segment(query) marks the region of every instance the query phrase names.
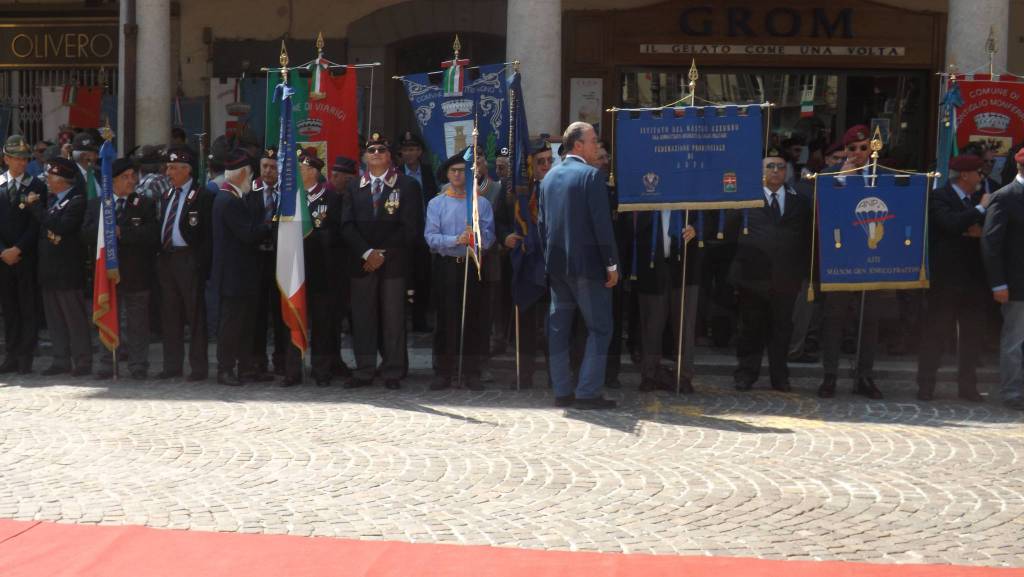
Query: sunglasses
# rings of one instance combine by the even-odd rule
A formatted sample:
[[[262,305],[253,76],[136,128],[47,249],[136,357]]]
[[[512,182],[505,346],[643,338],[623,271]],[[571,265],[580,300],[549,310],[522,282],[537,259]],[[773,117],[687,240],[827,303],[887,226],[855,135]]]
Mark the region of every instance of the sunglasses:
[[[787,166],[783,163],[768,163],[764,166],[768,170],[784,170]]]
[[[553,164],[553,158],[536,158],[535,161],[538,165],[548,165]]]
[[[448,169],[448,172],[455,174],[461,174],[466,172],[466,168],[455,168],[453,167]]]
[[[865,152],[869,150],[869,146],[865,144],[864,145],[856,146],[847,146],[846,149],[848,151],[858,151]]]
[[[388,149],[383,146],[371,146],[366,149],[366,153],[375,154],[382,154],[386,153]]]

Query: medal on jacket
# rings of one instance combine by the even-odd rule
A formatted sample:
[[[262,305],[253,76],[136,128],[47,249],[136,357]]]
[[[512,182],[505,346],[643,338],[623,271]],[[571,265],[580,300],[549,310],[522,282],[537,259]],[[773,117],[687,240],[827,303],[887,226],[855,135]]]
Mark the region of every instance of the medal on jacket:
[[[54,233],[48,229],[47,232],[47,237],[50,243],[56,246],[61,242],[62,238],[60,235]]]
[[[399,207],[400,203],[400,192],[398,189],[394,189],[389,195],[387,200],[384,205],[385,209],[389,215],[393,215]]]
[[[188,223],[190,227],[196,227],[198,224],[198,211],[190,211],[188,214]]]
[[[323,221],[326,217],[326,205],[319,205],[315,210],[313,214],[314,222],[314,227],[319,229],[322,225]]]

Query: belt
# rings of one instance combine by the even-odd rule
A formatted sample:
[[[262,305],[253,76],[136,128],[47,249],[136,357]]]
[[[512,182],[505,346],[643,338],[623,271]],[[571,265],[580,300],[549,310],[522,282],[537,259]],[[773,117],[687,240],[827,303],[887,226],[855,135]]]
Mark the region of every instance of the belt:
[[[458,264],[462,264],[466,261],[466,257],[462,256],[454,257],[453,256],[437,255],[442,261],[442,262],[446,262]]]

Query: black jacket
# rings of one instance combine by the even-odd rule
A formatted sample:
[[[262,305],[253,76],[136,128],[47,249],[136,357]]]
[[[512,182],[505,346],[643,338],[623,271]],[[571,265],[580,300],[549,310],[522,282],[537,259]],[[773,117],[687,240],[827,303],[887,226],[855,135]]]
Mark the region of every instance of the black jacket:
[[[969,207],[961,200],[950,183],[929,192],[929,249],[931,286],[935,288],[944,287],[983,287],[987,284],[981,253],[979,238],[966,236],[968,229],[973,225],[983,225],[985,217],[973,204]]]
[[[330,201],[338,196],[330,191],[321,182],[307,196],[310,215],[312,219],[313,230],[304,240],[303,246],[305,266],[305,277],[308,292],[326,293],[335,285],[332,281],[332,244],[336,244],[337,230],[337,219],[332,219],[331,210],[339,208],[337,204]]]
[[[626,233],[629,239],[628,245],[625,249],[630,253],[630,257],[622,262],[629,261],[630,269],[621,272],[629,275],[633,273],[632,258],[636,259],[636,278],[633,285],[639,294],[662,294],[671,287],[676,290],[682,286],[682,269],[683,257],[679,242],[679,234],[671,238],[670,257],[664,258],[664,236],[660,228],[662,224],[660,211],[631,212],[621,213],[618,218],[625,219],[629,225]],[[700,271],[704,248],[699,247],[699,242],[695,237],[686,248],[686,286],[700,285]],[[690,224],[696,227],[697,211],[690,211]],[[655,244],[653,263],[652,267],[652,238]],[[656,224],[659,228],[657,232],[653,229]],[[710,214],[718,211],[706,211]]]
[[[736,254],[732,263],[730,276],[736,287],[762,293],[797,293],[807,275],[810,258],[811,205],[808,200],[787,187],[783,216],[779,223],[775,224],[770,206],[734,211],[729,218],[740,219],[746,212],[748,233],[738,237]],[[728,228],[737,228],[735,222]]]
[[[126,197],[123,211],[117,215],[117,225],[121,230],[118,238],[119,280],[118,288],[127,291],[143,291],[151,289],[155,259],[160,245],[160,228],[155,201],[133,192]],[[101,198],[95,198],[89,201],[82,231],[83,240],[86,245],[95,248],[100,216]]]
[[[38,235],[38,221],[33,217],[25,204],[25,199],[30,193],[34,192],[44,199],[47,195],[46,185],[41,181],[25,174],[18,184],[10,180],[0,187],[0,251],[16,246],[21,249],[23,261],[30,259],[34,261]]]
[[[1009,184],[992,195],[986,214],[981,242],[983,258],[990,288],[1008,284],[1010,299],[1016,301],[1024,300],[1024,184],[1014,180]]]
[[[86,245],[82,242],[81,232],[86,206],[86,199],[84,193],[73,187],[67,191],[63,200],[56,202],[56,195],[49,195],[28,206],[31,213],[39,224],[38,245],[38,281],[42,289],[56,290],[85,289],[85,277]],[[54,202],[49,206],[52,198]]]
[[[225,183],[217,194],[213,204],[213,258],[211,280],[218,295],[231,297],[259,295],[260,282],[260,257],[259,244],[270,236],[271,227],[264,222],[263,215],[253,209],[253,204],[236,195],[230,184]]]
[[[212,229],[211,225],[213,204],[215,195],[193,178],[191,187],[186,192],[185,197],[179,200],[185,204],[181,209],[181,217],[178,223],[179,232],[189,247],[195,251],[197,267],[201,279],[209,279],[212,260]],[[172,188],[163,194],[160,204],[160,217],[161,239],[162,244],[162,231],[171,201]]]
[[[414,246],[420,237],[419,232],[423,218],[420,188],[416,180],[399,173],[395,168],[386,173],[379,206],[375,215],[372,201],[371,180],[368,174],[351,184],[348,193],[342,196],[342,209],[339,215],[341,236],[346,248],[349,272],[354,277],[361,277],[367,274],[363,269],[363,254],[370,249],[385,249],[385,264],[377,271],[386,277],[407,276],[411,271],[411,262]],[[387,207],[389,200],[398,204],[389,211]]]

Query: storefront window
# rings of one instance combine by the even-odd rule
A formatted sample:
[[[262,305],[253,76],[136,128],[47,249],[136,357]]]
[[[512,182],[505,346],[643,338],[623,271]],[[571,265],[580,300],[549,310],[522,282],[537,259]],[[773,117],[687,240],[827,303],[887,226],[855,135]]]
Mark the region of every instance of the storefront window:
[[[798,164],[821,171],[822,152],[850,126],[861,123],[879,129],[886,144],[882,152],[883,164],[897,168],[925,169],[927,128],[926,72],[875,73],[803,70],[797,73],[778,71],[727,71],[711,69],[702,72],[697,84],[698,104],[702,100],[717,103],[751,104],[769,101],[776,105],[771,112],[771,137],[774,145],[781,145],[784,141],[801,143],[802,152]],[[688,70],[682,69],[629,70],[621,75],[619,107],[663,107],[677,101],[687,92]]]

